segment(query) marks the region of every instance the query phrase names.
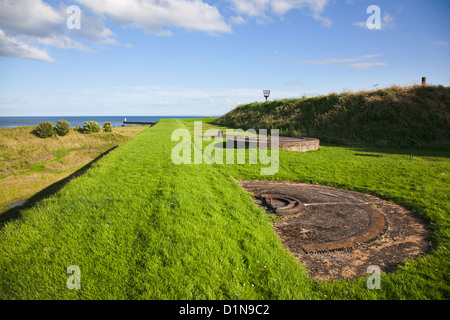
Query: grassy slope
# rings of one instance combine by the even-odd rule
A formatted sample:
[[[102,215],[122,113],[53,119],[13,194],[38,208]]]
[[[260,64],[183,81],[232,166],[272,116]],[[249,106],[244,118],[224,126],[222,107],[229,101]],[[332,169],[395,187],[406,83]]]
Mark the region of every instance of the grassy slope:
[[[304,269],[282,246],[272,229],[269,216],[255,207],[250,196],[242,191],[234,179],[261,179],[258,165],[174,165],[169,157],[175,142],[170,141],[171,134],[176,128],[192,127],[192,120],[166,120],[137,136],[96,163],[86,174],[72,181],[54,196],[45,200],[23,213],[22,218],[8,224],[0,230],[0,298],[43,299],[88,298],[139,299],[293,299],[316,298],[381,299],[450,298],[449,251],[450,239],[448,210],[450,203],[448,188],[450,163],[447,157],[419,157],[412,161],[404,154],[391,154],[379,149],[377,153],[341,147],[323,147],[318,151],[307,153],[280,151],[281,169],[274,179],[318,183],[372,193],[408,206],[429,223],[433,234],[434,252],[415,260],[406,262],[396,272],[382,277],[382,290],[367,290],[364,278],[350,281],[311,282]],[[74,264],[81,268],[82,290],[68,290],[66,268]],[[382,157],[361,157],[362,153]]]
[[[132,131],[138,132],[143,129],[140,127],[113,128],[113,132],[109,133],[102,132],[90,134],[83,134],[72,130],[68,135],[62,137],[56,136],[46,139],[42,139],[30,133],[36,127],[15,127],[13,128],[0,128],[0,161],[5,161],[26,158],[42,156],[49,154],[70,150],[116,145],[126,141]]]
[[[114,127],[112,133],[102,132],[88,135],[72,131],[66,136],[41,139],[29,132],[35,127],[17,127],[13,128],[0,129],[0,213],[7,210],[11,204],[28,199],[41,190],[58,181],[67,177],[108,150],[108,148],[73,152],[54,155],[48,154],[71,150],[76,150],[87,148],[108,147],[122,143],[130,137],[142,131],[144,127]],[[9,161],[15,159],[20,160]]]
[[[260,103],[241,105],[216,121],[217,124],[243,129],[254,128],[280,129],[281,135],[304,136],[312,136],[327,142],[361,146],[402,147],[407,147],[409,143],[404,137],[409,137],[422,143],[422,147],[443,150],[448,150],[450,146],[450,90],[443,87],[427,86],[399,87],[395,86],[390,88],[373,91],[350,92],[300,99],[289,99]]]

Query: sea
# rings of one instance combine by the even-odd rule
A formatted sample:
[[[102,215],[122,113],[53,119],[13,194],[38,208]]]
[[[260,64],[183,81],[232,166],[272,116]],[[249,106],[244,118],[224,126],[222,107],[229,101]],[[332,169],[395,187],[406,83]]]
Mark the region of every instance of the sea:
[[[6,128],[26,126],[36,126],[41,123],[49,121],[55,125],[58,120],[65,120],[69,122],[72,127],[79,125],[79,126],[83,126],[86,121],[94,121],[98,123],[102,126],[106,122],[111,122],[112,126],[116,127],[124,125],[124,119],[128,122],[156,122],[162,119],[194,119],[205,118],[201,116],[65,116],[35,116],[31,117],[23,116],[13,116],[9,117],[0,117],[0,128]]]

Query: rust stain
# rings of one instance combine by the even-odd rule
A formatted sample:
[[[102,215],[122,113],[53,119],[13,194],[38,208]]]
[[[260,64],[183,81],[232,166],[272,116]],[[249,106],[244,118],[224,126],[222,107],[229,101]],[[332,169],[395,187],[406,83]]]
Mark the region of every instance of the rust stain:
[[[357,205],[368,213],[370,217],[370,221],[369,225],[366,230],[359,234],[358,235],[335,241],[323,243],[318,243],[312,244],[302,245],[303,250],[308,254],[319,253],[324,253],[336,251],[343,251],[352,249],[360,245],[374,240],[380,237],[384,232],[386,228],[386,220],[383,214],[376,210],[370,206],[365,204],[361,204]]]

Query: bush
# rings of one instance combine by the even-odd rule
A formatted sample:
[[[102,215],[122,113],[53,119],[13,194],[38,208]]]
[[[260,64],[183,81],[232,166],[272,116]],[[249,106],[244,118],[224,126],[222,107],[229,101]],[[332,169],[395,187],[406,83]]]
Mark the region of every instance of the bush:
[[[105,122],[103,126],[104,131],[107,132],[112,132],[112,126],[111,122]]]
[[[92,133],[99,132],[101,129],[100,125],[97,122],[93,121],[85,121],[85,125],[83,127],[83,133],[90,134],[88,133]]]
[[[34,131],[35,134],[39,137],[44,138],[48,138],[53,136],[54,132],[54,128],[52,123],[50,122],[46,122],[38,125]]]
[[[65,120],[58,120],[56,125],[54,129],[57,135],[62,136],[63,136],[67,135],[70,131],[71,126],[69,122]]]

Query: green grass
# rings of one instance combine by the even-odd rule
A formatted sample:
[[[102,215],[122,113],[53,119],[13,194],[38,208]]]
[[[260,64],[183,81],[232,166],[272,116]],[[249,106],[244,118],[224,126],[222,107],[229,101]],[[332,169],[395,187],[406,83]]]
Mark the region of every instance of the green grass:
[[[21,212],[21,217],[9,222],[0,229],[0,299],[306,299],[448,299],[450,295],[449,230],[449,180],[450,164],[448,152],[422,154],[419,148],[415,160],[410,160],[408,150],[360,149],[327,145],[317,151],[305,153],[280,151],[280,170],[276,176],[260,176],[260,165],[174,165],[171,160],[171,150],[177,143],[170,140],[172,132],[179,128],[193,128],[193,120],[164,120],[125,143],[94,164],[85,174],[71,181],[54,195]],[[270,179],[314,183],[370,193],[406,206],[428,223],[432,234],[433,252],[401,265],[395,272],[382,275],[382,290],[367,290],[365,277],[348,281],[312,282],[304,268],[284,248],[273,230],[271,217],[254,205],[251,196],[245,193],[237,183],[237,179]],[[72,265],[80,266],[81,273],[81,290],[69,290],[65,284],[69,276],[65,270]]]
[[[129,137],[137,134],[142,131],[144,127],[121,127],[113,128],[113,133],[82,134],[73,130],[67,135],[63,137],[57,136],[45,139],[39,138],[31,133],[33,127],[0,128],[0,214],[7,210],[12,204],[24,201],[32,197],[37,193],[55,183],[66,178],[110,149],[112,145],[120,144],[126,141]],[[82,150],[86,148],[95,150]]]

